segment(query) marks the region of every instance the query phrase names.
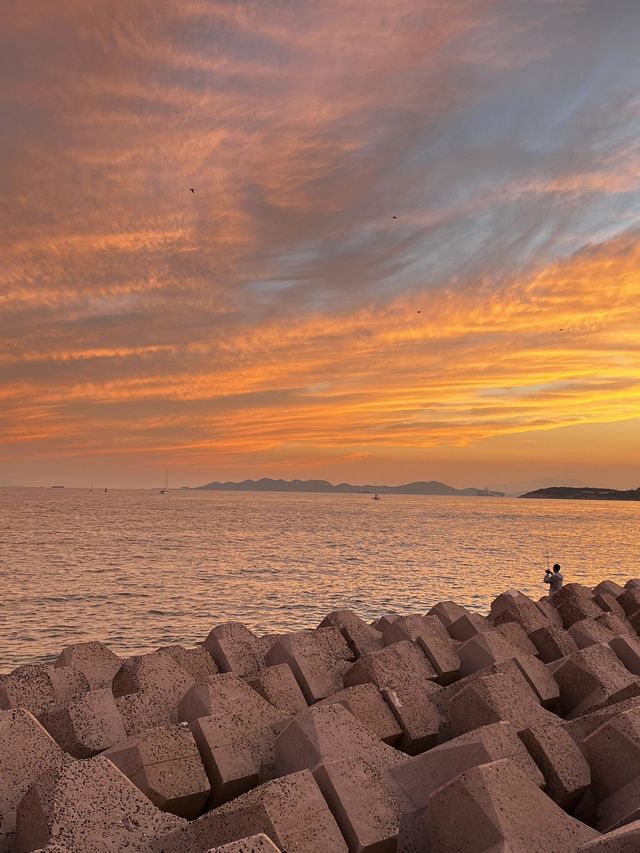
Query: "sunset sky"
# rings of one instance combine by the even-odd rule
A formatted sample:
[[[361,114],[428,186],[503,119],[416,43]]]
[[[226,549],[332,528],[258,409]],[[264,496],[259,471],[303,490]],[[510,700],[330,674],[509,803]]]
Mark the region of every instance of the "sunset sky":
[[[456,486],[523,487],[574,482],[628,488],[640,486],[640,8],[638,0],[25,0],[0,2],[0,105],[0,481],[19,484],[154,486],[168,468],[171,485],[266,476],[390,483],[437,478]]]

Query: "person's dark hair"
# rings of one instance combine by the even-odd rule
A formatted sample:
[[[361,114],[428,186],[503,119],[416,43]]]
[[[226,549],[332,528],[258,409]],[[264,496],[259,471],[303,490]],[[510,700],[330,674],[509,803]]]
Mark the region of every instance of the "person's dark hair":
[[[555,565],[554,563],[553,570],[555,572],[559,572],[561,568],[559,563],[558,565],[557,562]]]

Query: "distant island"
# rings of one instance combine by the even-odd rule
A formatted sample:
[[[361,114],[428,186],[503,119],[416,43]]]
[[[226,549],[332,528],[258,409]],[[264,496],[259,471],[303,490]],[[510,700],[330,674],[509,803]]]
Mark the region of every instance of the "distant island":
[[[619,490],[607,488],[583,487],[547,487],[528,492],[519,497],[526,498],[553,499],[594,500],[635,501],[640,501],[640,488],[628,490]]]
[[[286,492],[329,493],[373,493],[375,489],[381,494],[478,496],[489,497],[503,497],[505,493],[486,489],[472,488],[458,489],[437,481],[420,481],[397,486],[375,485],[357,485],[346,483],[335,485],[325,480],[301,480],[297,479],[290,481],[279,479],[264,478],[259,480],[245,480],[241,482],[211,482],[195,488],[199,490],[231,491]]]

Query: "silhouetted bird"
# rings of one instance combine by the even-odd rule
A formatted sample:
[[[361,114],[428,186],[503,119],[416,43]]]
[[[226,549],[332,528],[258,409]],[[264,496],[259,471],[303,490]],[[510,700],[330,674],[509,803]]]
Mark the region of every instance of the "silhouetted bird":
[[[392,216],[393,219],[397,219],[398,217],[395,215]]]
[[[194,195],[196,191],[194,188],[190,188],[190,190]]]
[[[417,313],[420,314],[421,314],[421,310],[418,310]]]

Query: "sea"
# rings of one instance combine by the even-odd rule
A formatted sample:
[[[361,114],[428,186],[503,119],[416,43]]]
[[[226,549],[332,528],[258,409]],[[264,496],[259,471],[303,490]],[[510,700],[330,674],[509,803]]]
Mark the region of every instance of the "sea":
[[[514,587],[537,599],[548,591],[542,581],[547,561],[561,563],[565,580],[592,585],[607,577],[620,582],[640,574],[640,503],[503,498],[382,495],[380,502],[365,494],[232,493],[183,490],[168,492],[136,490],[26,489],[2,488],[0,498],[0,673],[20,664],[51,661],[67,644],[99,638],[121,655],[139,654],[173,642],[196,646],[217,623],[239,620],[259,634],[314,628],[331,610],[349,608],[370,621],[385,613],[425,613],[438,601],[451,599],[482,613],[498,593]]]

